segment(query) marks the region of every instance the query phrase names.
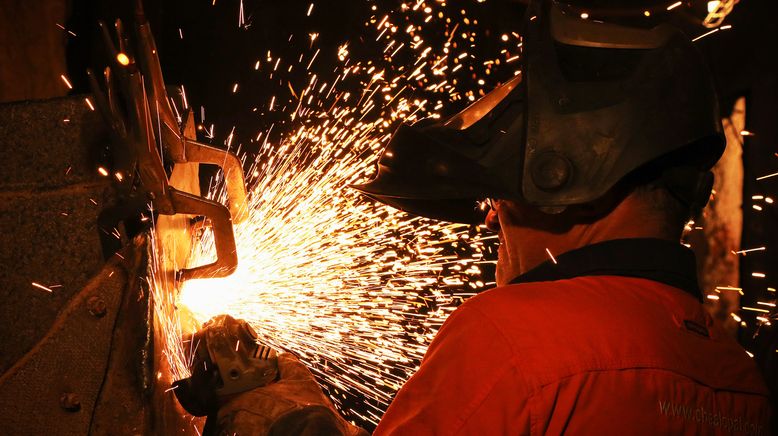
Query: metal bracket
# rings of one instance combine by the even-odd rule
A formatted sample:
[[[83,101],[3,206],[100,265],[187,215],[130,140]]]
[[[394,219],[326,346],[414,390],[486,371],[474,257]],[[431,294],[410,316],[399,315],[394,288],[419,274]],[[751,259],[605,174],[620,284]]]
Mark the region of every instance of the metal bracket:
[[[101,22],[100,26],[111,61],[104,71],[105,91],[100,87],[93,73],[87,71],[96,103],[108,125],[113,144],[112,148],[119,191],[130,202],[146,199],[158,213],[168,215],[182,214],[204,216],[212,223],[217,257],[216,262],[178,271],[180,280],[227,276],[237,268],[237,256],[232,223],[244,221],[247,217],[246,190],[241,162],[234,154],[198,142],[184,135],[187,125],[179,123],[173,113],[165,88],[157,52],[148,22],[138,1],[136,5],[136,22],[137,52],[134,56],[124,35],[122,21],[115,22],[118,50],[105,24]],[[164,158],[175,163],[206,163],[220,166],[225,175],[229,209],[218,202],[175,189],[170,185],[163,163]]]

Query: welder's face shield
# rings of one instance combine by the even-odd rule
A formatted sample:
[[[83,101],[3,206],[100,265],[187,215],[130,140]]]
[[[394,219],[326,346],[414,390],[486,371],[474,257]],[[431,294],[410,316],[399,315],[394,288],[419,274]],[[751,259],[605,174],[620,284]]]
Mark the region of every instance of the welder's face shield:
[[[494,116],[493,111],[498,104],[501,103],[520,82],[520,77],[518,74],[516,77],[495,89],[459,113],[446,120],[443,125],[448,128],[459,130],[466,130],[487,116]]]
[[[392,206],[417,215],[454,222],[475,223],[482,222],[487,210],[484,200],[488,197],[503,197],[511,195],[499,187],[517,184],[515,167],[509,166],[501,173],[497,171],[505,162],[515,162],[520,152],[519,142],[522,130],[523,90],[520,85],[522,75],[517,75],[459,113],[446,119],[432,121],[424,120],[413,125],[403,125],[397,129],[379,160],[377,177],[369,183],[354,187],[367,195]],[[501,176],[510,179],[502,181]]]
[[[522,72],[450,119],[400,126],[379,160],[376,179],[356,188],[370,197],[411,213],[447,221],[475,223],[483,219],[485,198],[519,199],[553,214],[570,205],[588,203],[602,196],[630,172],[662,156],[695,143],[704,143],[700,166],[709,168],[722,152],[721,128],[712,82],[699,53],[682,33],[664,24],[648,29],[582,19],[579,12],[557,3],[530,2],[524,35]]]

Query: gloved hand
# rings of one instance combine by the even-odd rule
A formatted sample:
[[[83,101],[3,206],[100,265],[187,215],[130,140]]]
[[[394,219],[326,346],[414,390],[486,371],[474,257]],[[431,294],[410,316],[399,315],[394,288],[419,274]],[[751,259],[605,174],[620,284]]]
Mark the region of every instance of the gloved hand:
[[[307,436],[330,435],[346,436],[367,435],[366,431],[349,423],[343,419],[313,377],[308,368],[290,353],[278,354],[279,380],[266,386],[236,395],[228,400],[220,407],[217,416],[209,416],[203,435],[217,435],[221,436],[244,435],[303,435]]]

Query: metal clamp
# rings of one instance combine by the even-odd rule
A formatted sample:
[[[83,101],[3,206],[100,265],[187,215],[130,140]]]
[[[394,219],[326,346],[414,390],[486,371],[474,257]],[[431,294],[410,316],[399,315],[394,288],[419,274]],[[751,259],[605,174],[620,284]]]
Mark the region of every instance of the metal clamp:
[[[112,150],[119,181],[119,189],[129,203],[150,202],[158,213],[167,215],[184,214],[204,216],[212,223],[217,257],[216,262],[178,271],[180,280],[227,276],[237,269],[237,254],[232,224],[247,219],[247,198],[242,165],[234,154],[198,142],[184,135],[187,126],[179,124],[171,108],[165,88],[157,52],[148,22],[138,0],[136,7],[137,57],[130,52],[121,21],[117,19],[115,26],[118,43],[118,51],[104,23],[99,23],[112,64],[104,70],[105,91],[99,86],[93,72],[87,71],[96,103],[107,123],[114,146]],[[206,163],[220,166],[225,175],[229,209],[218,202],[181,191],[171,187],[163,163],[163,157],[174,163]]]

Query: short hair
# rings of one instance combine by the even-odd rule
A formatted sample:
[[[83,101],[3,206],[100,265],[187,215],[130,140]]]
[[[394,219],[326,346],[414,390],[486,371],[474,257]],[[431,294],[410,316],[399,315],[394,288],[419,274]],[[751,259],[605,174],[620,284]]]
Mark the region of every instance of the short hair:
[[[662,232],[669,238],[680,239],[688,222],[692,219],[692,212],[687,204],[686,205],[667,189],[659,184],[655,183],[648,183],[638,185],[633,187],[632,191],[645,206],[649,210],[659,215],[662,219]]]

